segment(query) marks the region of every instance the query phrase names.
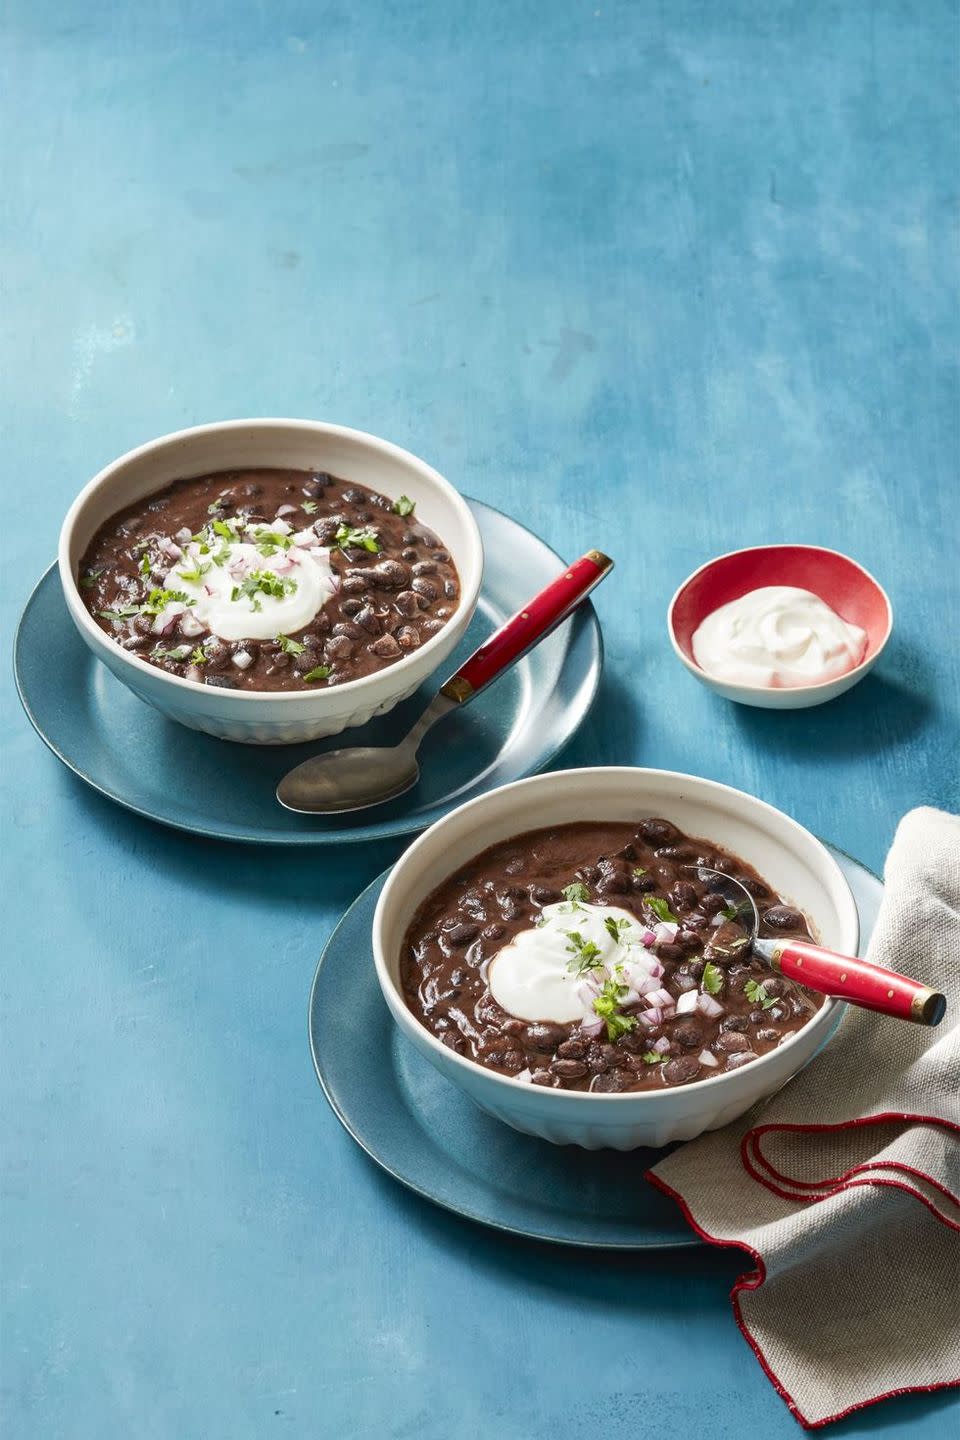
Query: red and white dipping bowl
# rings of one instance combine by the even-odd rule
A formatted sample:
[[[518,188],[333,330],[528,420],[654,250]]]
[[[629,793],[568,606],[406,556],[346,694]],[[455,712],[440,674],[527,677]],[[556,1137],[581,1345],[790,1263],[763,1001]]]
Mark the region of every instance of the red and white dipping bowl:
[[[875,666],[892,632],[893,616],[890,599],[873,576],[853,560],[839,552],[817,546],[782,544],[747,548],[722,555],[704,564],[684,581],[671,600],[667,617],[668,636],[679,659],[700,682],[727,699],[761,708],[786,709],[807,708],[832,700],[858,683]],[[843,673],[815,683],[774,686],[737,683],[711,675],[694,658],[693,637],[705,619],[719,608],[760,588],[786,586],[808,591],[826,603],[843,620],[866,632],[866,648],[858,665]]]

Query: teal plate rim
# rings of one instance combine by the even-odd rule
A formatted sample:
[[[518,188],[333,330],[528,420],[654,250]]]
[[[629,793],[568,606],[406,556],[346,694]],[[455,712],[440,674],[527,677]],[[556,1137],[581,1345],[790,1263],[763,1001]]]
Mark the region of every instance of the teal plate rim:
[[[527,1173],[534,1154],[562,1167],[564,1156],[588,1171],[598,1165],[622,1166],[625,1158],[620,1152],[581,1152],[519,1134],[484,1113],[445,1079],[401,1036],[382,998],[369,951],[369,931],[373,908],[392,867],[388,867],[363,890],[342,916],[324,946],[311,984],[307,1015],[308,1042],[314,1070],[324,1096],[340,1125],[370,1160],[405,1189],[442,1210],[494,1230],[544,1243],[616,1251],[668,1250],[703,1246],[704,1242],[688,1228],[678,1208],[642,1179],[642,1172],[667,1152],[648,1150],[627,1153],[641,1157],[633,1166],[642,1185],[643,1202],[655,1217],[649,1237],[602,1234],[617,1229],[619,1221],[598,1220],[595,1233],[562,1233],[496,1216],[496,1192],[493,1181],[466,1179],[471,1198],[458,1201],[430,1182],[431,1164],[443,1165],[445,1157],[422,1152],[415,1157],[428,1173],[414,1174],[389,1147],[398,1148],[397,1124],[382,1122],[379,1137],[358,1121],[352,1101],[364,1102],[363,1068],[348,1063],[356,1053],[349,1041],[322,1060],[319,995],[325,961],[345,956],[347,986],[352,974],[365,977],[364,995],[349,997],[336,985],[345,975],[338,969],[334,982],[338,1013],[359,1003],[376,1019],[365,1052],[383,1057],[381,1074],[390,1088],[389,1118],[407,1123],[414,1145],[429,1128],[431,1113],[443,1119],[452,1099],[455,1122],[451,1127],[459,1139],[473,1126],[486,1144],[507,1146],[524,1155]],[[860,954],[866,951],[884,888],[881,877],[839,847],[823,842],[839,862],[854,895],[861,921]],[[484,1212],[476,1203],[478,1194],[491,1193],[494,1203]],[[406,1093],[412,1075],[412,1088],[421,1087],[425,1101],[424,1114],[418,1113],[419,1093]],[[463,1170],[455,1154],[449,1160],[450,1168]],[[497,1159],[489,1160],[490,1173],[497,1173]],[[594,1215],[580,1217],[589,1227]],[[481,1145],[478,1152],[494,1154]]]
[[[37,606],[45,600],[48,587],[53,587],[63,606],[61,617],[68,644],[77,646],[77,665],[102,668],[75,631],[59,591],[56,562],[52,563],[33,588],[17,621],[13,647],[14,680],[21,705],[34,731],[63,766],[94,791],[129,812],[181,832],[234,842],[283,846],[320,846],[381,841],[422,831],[464,800],[500,784],[544,771],[573,738],[594,704],[604,670],[603,636],[596,611],[588,599],[557,633],[567,635],[554,690],[579,666],[582,674],[571,703],[563,706],[563,723],[546,736],[545,744],[531,760],[503,778],[486,784],[483,779],[510,750],[514,737],[514,726],[494,759],[466,784],[458,785],[421,808],[403,813],[406,797],[394,803],[401,813],[359,824],[353,817],[337,817],[314,824],[308,817],[292,817],[294,823],[303,822],[303,829],[273,829],[266,817],[262,824],[225,823],[214,818],[204,824],[138,801],[87,768],[69,753],[70,747],[37,713],[32,698],[36,684],[23,657],[24,633]],[[482,525],[504,525],[523,534],[527,542],[562,568],[565,563],[552,546],[520,522],[482,501],[465,497]],[[189,742],[270,756],[288,756],[284,768],[324,748],[325,741],[290,747],[240,746],[184,729]],[[439,680],[432,675],[412,698],[391,713],[396,717],[426,704]],[[279,825],[291,822],[273,799],[271,786],[266,808]],[[471,629],[469,645],[465,641],[449,666],[459,662],[480,639]],[[529,596],[519,591],[509,604],[519,608]],[[356,730],[357,743],[372,743],[365,735],[368,726]],[[520,665],[537,664],[535,650]],[[575,652],[578,647],[587,647],[586,663]],[[388,715],[370,723],[381,727],[392,718]],[[342,735],[327,743],[332,747],[345,743]],[[153,712],[159,724],[174,725]],[[480,599],[490,593],[485,580]],[[108,678],[122,690],[121,682]]]

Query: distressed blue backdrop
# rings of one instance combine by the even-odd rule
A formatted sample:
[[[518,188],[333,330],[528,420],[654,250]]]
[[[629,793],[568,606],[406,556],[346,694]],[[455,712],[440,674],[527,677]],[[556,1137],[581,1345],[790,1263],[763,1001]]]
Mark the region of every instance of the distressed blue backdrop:
[[[560,0],[275,0],[7,2],[2,54],[6,632],[54,548],[61,512],[99,465],[141,439],[196,421],[247,414],[308,415],[370,428],[421,453],[464,489],[514,513],[569,556],[598,544],[618,557],[617,575],[597,595],[609,664],[595,713],[562,760],[636,762],[696,771],[753,790],[878,868],[900,813],[921,801],[957,806],[957,5],[940,1]],[[796,1427],[735,1329],[725,1297],[738,1263],[707,1251],[649,1259],[567,1254],[490,1235],[417,1202],[375,1172],[340,1130],[317,1090],[305,1043],[305,1002],[317,955],[340,912],[398,848],[283,854],[201,842],[144,823],[89,794],[39,745],[5,680],[6,891],[3,996],[2,1425],[4,1436],[233,1440],[275,1434],[546,1440],[590,1433],[789,1437]],[[715,700],[671,659],[663,614],[676,583],[710,554],[764,540],[818,541],[847,550],[879,576],[895,603],[896,637],[874,676],[824,710],[776,715]],[[899,1401],[843,1423],[835,1433],[940,1434],[951,1402],[943,1396]]]

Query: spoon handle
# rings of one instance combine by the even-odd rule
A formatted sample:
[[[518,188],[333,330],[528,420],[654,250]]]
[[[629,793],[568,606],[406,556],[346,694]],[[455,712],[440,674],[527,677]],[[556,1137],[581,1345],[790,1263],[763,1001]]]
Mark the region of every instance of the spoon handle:
[[[613,560],[597,550],[591,550],[567,568],[558,578],[551,582],[486,640],[441,687],[441,693],[459,704],[465,703],[514,663],[558,625],[613,568]]]
[[[840,955],[811,943],[796,940],[782,941],[765,939],[755,943],[755,948],[779,973],[822,993],[847,1000],[859,1006],[924,1025],[937,1025],[943,1017],[947,1003],[944,996],[915,980],[864,960]]]

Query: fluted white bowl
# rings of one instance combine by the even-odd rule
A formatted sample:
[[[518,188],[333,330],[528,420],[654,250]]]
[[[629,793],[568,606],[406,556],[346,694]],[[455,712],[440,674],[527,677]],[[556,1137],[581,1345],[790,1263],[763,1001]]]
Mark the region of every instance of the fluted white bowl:
[[[676,1087],[619,1095],[546,1089],[487,1069],[447,1048],[420,1023],[406,1005],[399,978],[403,939],[417,908],[442,881],[493,844],[531,830],[578,821],[634,821],[651,816],[667,817],[689,835],[714,841],[757,868],[772,887],[809,917],[818,940],[836,950],[855,955],[860,937],[856,903],[837,864],[819,840],[786,815],[754,797],[718,783],[679,773],[647,769],[611,767],[548,773],[499,788],[454,810],[427,830],[401,857],[382,891],[373,922],[373,946],[378,979],[390,1011],[403,1034],[447,1078],[487,1112],[520,1131],[560,1144],[627,1150],[642,1146],[663,1146],[727,1124],[789,1080],[829,1040],[843,1012],[842,1002],[827,999],[809,1022],[777,1048],[742,1068]]]
[[[248,419],[209,424],[168,434],[130,451],[101,470],[80,493],[65,517],[59,540],[58,569],[69,613],[89,649],[137,696],[180,724],[229,740],[261,744],[295,743],[336,734],[386,712],[409,695],[448,658],[469,624],[479,596],[483,567],[482,541],[471,509],[450,483],[418,457],[374,435],[332,424],[296,419]],[[419,648],[381,671],[340,685],[301,692],[262,692],[212,687],[165,672],[115,643],[97,624],[83,603],[77,582],[78,564],[98,528],[117,512],[161,490],[176,479],[218,471],[265,467],[325,471],[395,497],[405,493],[416,503],[416,517],[441,537],[457,568],[461,584],[458,606],[443,628]]]

